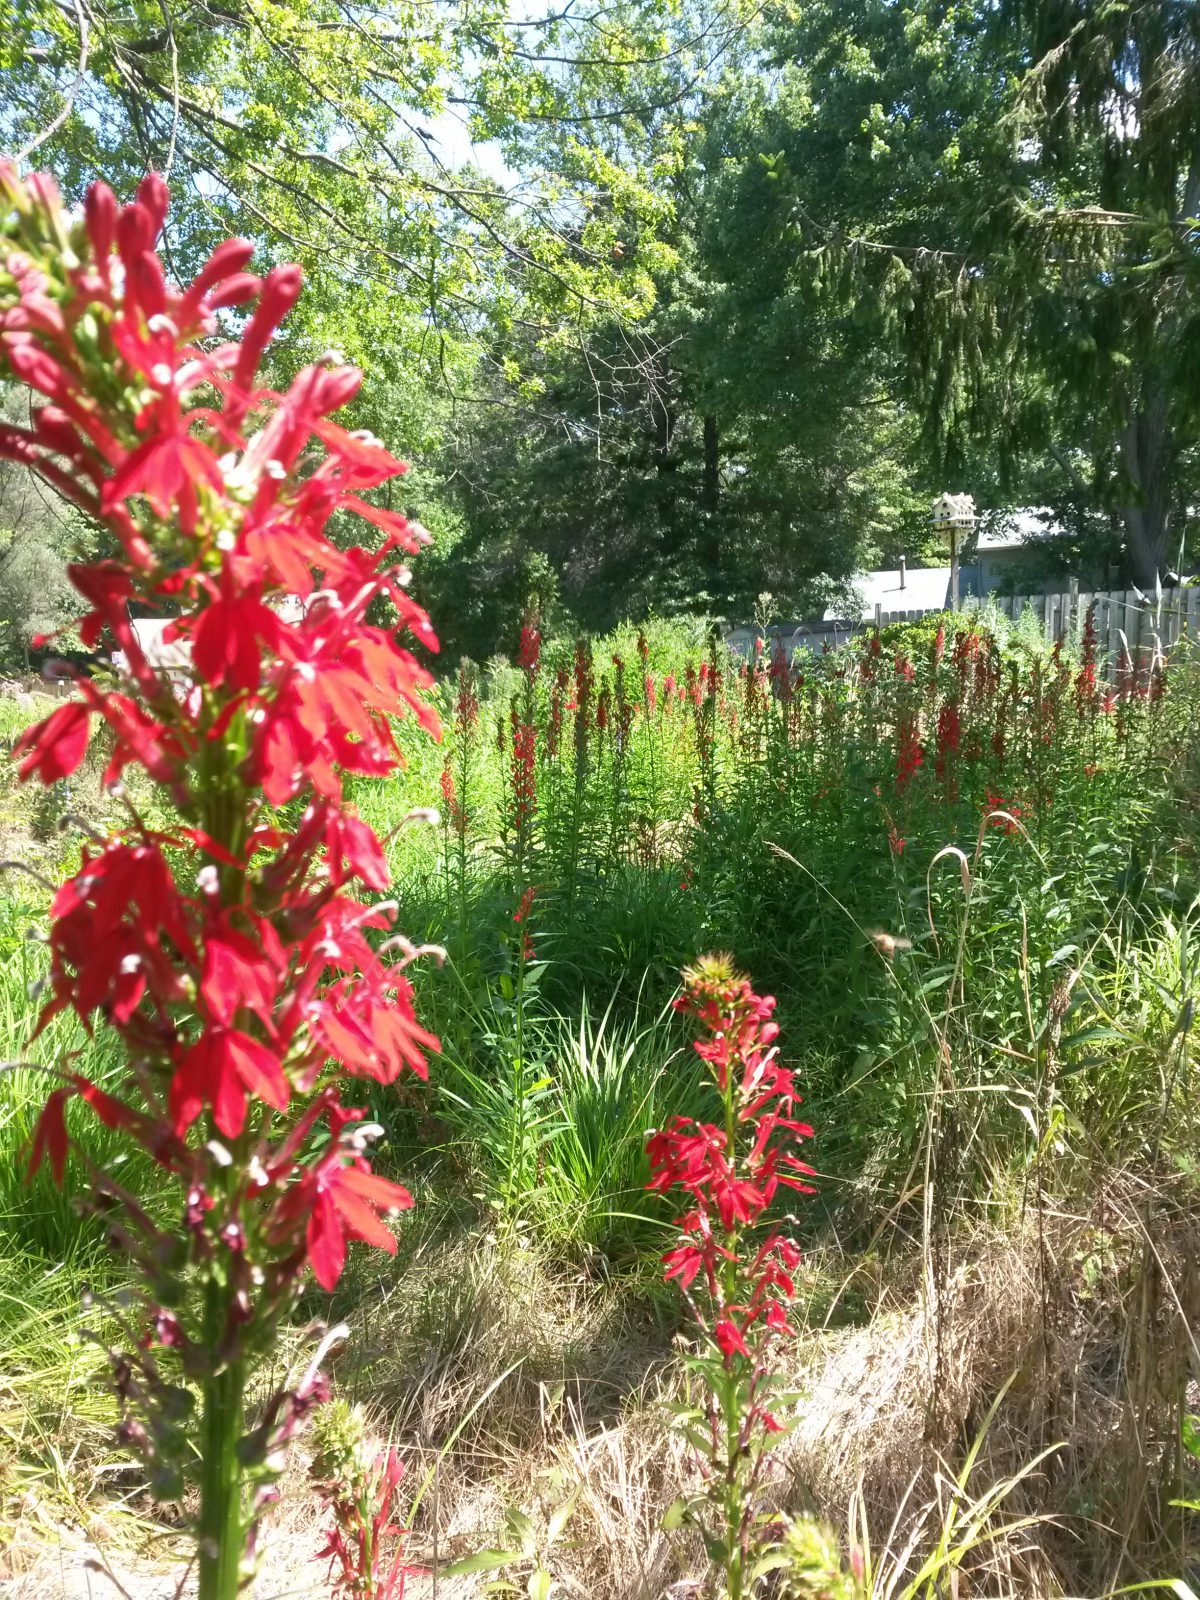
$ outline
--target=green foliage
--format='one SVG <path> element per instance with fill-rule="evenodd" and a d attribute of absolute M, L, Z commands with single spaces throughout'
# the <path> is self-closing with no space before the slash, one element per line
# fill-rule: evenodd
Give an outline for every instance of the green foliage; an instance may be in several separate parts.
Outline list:
<path fill-rule="evenodd" d="M 514 677 L 498 664 L 490 673 L 463 803 L 468 817 L 461 856 L 452 831 L 410 836 L 394 860 L 415 928 L 450 928 L 448 968 L 419 977 L 423 1010 L 445 1042 L 443 1113 L 491 1205 L 526 1229 L 624 1254 L 620 1212 L 637 1212 L 638 1131 L 687 1088 L 668 1060 L 672 1023 L 656 1019 L 681 965 L 696 949 L 726 948 L 778 998 L 786 1037 L 803 1041 L 804 1074 L 833 1200 L 901 1179 L 927 1137 L 932 1102 L 962 1186 L 1039 1144 L 1054 1118 L 1086 1122 L 1137 1161 L 1149 1158 L 1145 1121 L 1170 1076 L 1159 1053 L 1175 1022 L 1165 1005 L 1138 1014 L 1130 996 L 1190 992 L 1184 969 L 1151 989 L 1136 976 L 1147 951 L 1161 962 L 1192 926 L 1197 882 L 1173 796 L 1196 792 L 1180 764 L 1196 683 L 1181 655 L 1166 699 L 1123 699 L 1109 712 L 1077 703 L 1077 665 L 1020 625 L 970 614 L 888 629 L 879 646 L 798 664 L 803 683 L 787 706 L 685 625 L 659 625 L 644 636 L 646 687 L 636 633 L 627 629 L 596 645 L 586 741 L 575 743 L 575 666 L 566 645 L 546 644 L 538 684 L 538 801 L 526 878 L 517 880 L 501 834 L 511 776 L 507 729 Z M 898 785 L 896 737 L 906 706 L 917 719 L 925 756 L 912 781 Z M 536 959 L 523 966 L 512 918 L 527 881 L 537 885 L 530 922 Z M 438 800 L 436 771 L 412 770 L 394 808 Z M 938 726 L 945 705 L 959 707 L 958 745 L 939 763 Z M 723 677 L 718 695 L 680 701 L 705 661 Z M 547 750 L 555 702 L 562 718 L 553 755 Z M 594 727 L 602 695 L 610 718 L 603 736 Z M 522 1036 L 517 1052 L 515 1015 L 521 983 Z M 445 759 L 458 772 L 453 726 Z"/>
<path fill-rule="evenodd" d="M 95 541 L 83 527 L 81 515 L 58 499 L 25 468 L 0 460 L 0 668 L 29 671 L 30 648 L 35 635 L 51 633 L 73 620 L 77 612 L 77 598 L 67 576 L 67 562 Z M 6 386 L 0 386 L 0 425 L 20 421 L 17 396 Z"/>

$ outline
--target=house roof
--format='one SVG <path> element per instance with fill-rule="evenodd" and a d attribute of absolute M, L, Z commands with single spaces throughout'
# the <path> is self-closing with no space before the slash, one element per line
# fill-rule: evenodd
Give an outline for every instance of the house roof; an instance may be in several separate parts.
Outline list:
<path fill-rule="evenodd" d="M 858 612 L 864 621 L 873 621 L 877 604 L 884 612 L 907 611 L 931 611 L 944 609 L 949 603 L 950 567 L 908 568 L 901 586 L 901 569 L 880 569 L 856 575 L 852 586 L 853 592 L 859 603 Z M 826 608 L 822 620 L 830 621 L 856 614 L 853 608 L 843 604 Z"/>

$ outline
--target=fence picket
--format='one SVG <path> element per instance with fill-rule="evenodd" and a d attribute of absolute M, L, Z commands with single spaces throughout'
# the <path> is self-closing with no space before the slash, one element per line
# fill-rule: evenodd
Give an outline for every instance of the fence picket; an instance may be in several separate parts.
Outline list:
<path fill-rule="evenodd" d="M 1116 682 L 1120 649 L 1120 631 L 1123 624 L 1123 606 L 1119 592 L 1108 595 L 1108 618 L 1107 639 L 1108 673 L 1109 682 Z"/>

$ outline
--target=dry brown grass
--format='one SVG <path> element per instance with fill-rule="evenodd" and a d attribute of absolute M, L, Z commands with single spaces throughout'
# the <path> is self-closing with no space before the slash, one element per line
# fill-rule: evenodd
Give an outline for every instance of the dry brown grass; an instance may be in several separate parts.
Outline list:
<path fill-rule="evenodd" d="M 1120 1584 L 1186 1571 L 1185 1526 L 1167 1502 L 1185 1485 L 1177 1446 L 1179 1414 L 1195 1371 L 1196 1244 L 1193 1218 L 1128 1178 L 1109 1177 L 1090 1211 L 1030 1205 L 1005 1225 L 961 1230 L 934 1273 L 929 1255 L 895 1262 L 880 1272 L 870 1321 L 847 1329 L 813 1327 L 796 1346 L 799 1422 L 780 1454 L 779 1503 L 842 1526 L 865 1506 L 878 1573 L 877 1595 L 904 1593 L 898 1552 L 933 1542 L 955 1492 L 952 1483 L 996 1396 L 1004 1391 L 958 1505 L 999 1485 L 1004 1490 L 986 1541 L 964 1558 L 959 1575 L 930 1593 L 1036 1597 L 1104 1595 Z M 690 1473 L 667 1411 L 678 1379 L 668 1337 L 638 1296 L 550 1269 L 534 1257 L 459 1238 L 420 1245 L 398 1278 L 374 1282 L 358 1304 L 356 1345 L 338 1363 L 339 1387 L 366 1407 L 375 1432 L 399 1444 L 417 1497 L 414 1558 L 438 1566 L 497 1541 L 506 1505 L 524 1506 L 540 1527 L 568 1496 L 576 1500 L 563 1547 L 551 1559 L 561 1593 L 599 1600 L 657 1600 L 695 1593 L 697 1550 L 669 1542 L 659 1522 Z M 300 1459 L 266 1536 L 260 1595 L 320 1593 L 323 1579 L 310 1561 L 318 1530 Z M 10 1600 L 79 1600 L 114 1592 L 82 1563 L 97 1552 L 79 1529 L 41 1530 L 39 1558 L 9 1585 Z M 122 1568 L 132 1600 L 174 1594 L 180 1569 L 144 1558 Z M 441 1600 L 480 1593 L 482 1578 L 437 1583 Z M 434 1600 L 435 1585 L 427 1578 L 413 1585 L 414 1600 Z M 1034 1472 L 1020 1473 L 1046 1447 L 1057 1447 Z"/>

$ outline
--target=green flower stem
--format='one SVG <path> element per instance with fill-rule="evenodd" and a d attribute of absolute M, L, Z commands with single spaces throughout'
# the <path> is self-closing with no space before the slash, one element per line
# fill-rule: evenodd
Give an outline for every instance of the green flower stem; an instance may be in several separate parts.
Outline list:
<path fill-rule="evenodd" d="M 734 1368 L 737 1356 L 731 1353 L 726 1359 L 725 1381 L 722 1386 L 721 1403 L 725 1428 L 725 1502 L 727 1569 L 727 1600 L 743 1600 L 742 1534 L 744 1519 L 744 1510 L 738 1476 L 742 1414 L 739 1386 Z M 725 1242 L 727 1255 L 722 1267 L 724 1312 L 728 1317 L 730 1307 L 736 1302 L 739 1253 L 739 1230 L 735 1227 L 727 1232 Z M 723 1093 L 727 1141 L 726 1151 L 731 1167 L 735 1166 L 737 1129 L 733 1064 L 729 1063 Z"/>
<path fill-rule="evenodd" d="M 198 1523 L 199 1547 L 198 1600 L 235 1600 L 239 1592 L 244 1539 L 242 1476 L 238 1448 L 244 1428 L 245 1365 L 239 1360 L 215 1372 L 204 1384 L 201 1441 L 201 1499 Z M 221 1285 L 211 1281 L 207 1289 L 205 1320 L 207 1348 L 212 1352 L 220 1346 L 226 1319 L 226 1295 Z"/>

